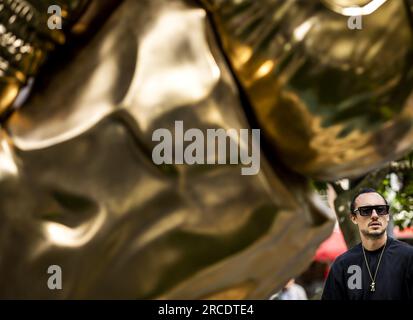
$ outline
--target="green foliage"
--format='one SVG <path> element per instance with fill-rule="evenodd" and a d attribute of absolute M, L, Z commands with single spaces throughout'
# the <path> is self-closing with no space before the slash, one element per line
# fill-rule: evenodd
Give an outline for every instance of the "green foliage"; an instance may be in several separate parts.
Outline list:
<path fill-rule="evenodd" d="M 383 194 L 386 198 L 390 200 L 390 208 L 394 223 L 397 226 L 402 230 L 413 225 L 413 152 L 405 157 L 397 161 L 390 164 L 389 167 L 382 169 L 388 171 L 388 173 L 384 179 L 378 185 L 377 190 Z M 392 175 L 394 181 L 392 184 Z"/>
<path fill-rule="evenodd" d="M 313 180 L 311 182 L 311 187 L 315 189 L 317 191 L 322 194 L 326 192 L 327 188 L 327 183 L 325 182 Z"/>

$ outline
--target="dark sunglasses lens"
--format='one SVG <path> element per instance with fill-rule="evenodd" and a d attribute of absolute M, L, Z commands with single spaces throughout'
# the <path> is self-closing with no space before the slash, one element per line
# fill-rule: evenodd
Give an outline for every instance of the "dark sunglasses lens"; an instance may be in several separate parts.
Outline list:
<path fill-rule="evenodd" d="M 378 215 L 384 215 L 388 213 L 388 207 L 384 205 L 382 206 L 376 206 L 375 209 Z"/>
<path fill-rule="evenodd" d="M 368 216 L 372 214 L 373 207 L 360 207 L 359 210 L 360 215 L 363 216 Z"/>

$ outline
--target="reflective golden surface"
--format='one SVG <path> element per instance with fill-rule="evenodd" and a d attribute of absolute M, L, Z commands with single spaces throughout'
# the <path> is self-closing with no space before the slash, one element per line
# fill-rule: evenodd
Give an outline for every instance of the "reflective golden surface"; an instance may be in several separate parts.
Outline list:
<path fill-rule="evenodd" d="M 324 4 L 329 8 L 337 13 L 346 15 L 350 16 L 355 15 L 365 15 L 373 13 L 376 10 L 388 0 L 321 0 L 323 4 Z"/>
<path fill-rule="evenodd" d="M 403 1 L 383 1 L 372 13 L 362 17 L 362 30 L 353 30 L 348 27 L 348 16 L 338 14 L 347 4 L 364 6 L 373 1 L 344 0 L 303 1 L 208 0 L 204 2 L 210 10 L 225 52 L 250 101 L 259 123 L 285 163 L 299 173 L 324 180 L 334 180 L 342 177 L 357 176 L 399 157 L 411 149 L 413 137 L 412 89 L 413 85 L 412 32 L 407 12 Z M 342 9 L 331 10 L 333 4 Z"/>
<path fill-rule="evenodd" d="M 250 128 L 235 83 L 209 25 L 206 11 L 195 3 L 181 0 L 125 0 L 86 46 L 70 60 L 63 63 L 35 86 L 31 98 L 7 122 L 0 138 L 0 298 L 265 298 L 307 267 L 318 245 L 332 230 L 333 216 L 308 189 L 308 180 L 285 170 L 279 174 L 272 168 L 278 165 L 261 155 L 261 172 L 255 176 L 242 176 L 238 165 L 218 166 L 154 165 L 151 158 L 152 132 L 158 128 L 173 128 L 175 120 L 183 120 L 186 128 Z M 54 291 L 47 288 L 47 267 L 58 264 L 63 270 L 63 290 Z"/>
<path fill-rule="evenodd" d="M 49 5 L 59 5 L 61 9 L 61 20 L 53 20 L 55 23 L 60 21 L 62 28 L 69 29 L 73 23 L 75 18 L 83 11 L 87 4 L 88 0 L 0 0 L 0 75 L 1 79 L 0 84 L 0 120 L 12 106 L 18 95 L 20 89 L 26 85 L 29 78 L 37 74 L 38 70 L 44 62 L 49 53 L 55 49 L 56 45 L 64 43 L 66 38 L 63 29 L 52 29 L 48 28 L 48 22 L 51 16 L 48 12 Z"/>

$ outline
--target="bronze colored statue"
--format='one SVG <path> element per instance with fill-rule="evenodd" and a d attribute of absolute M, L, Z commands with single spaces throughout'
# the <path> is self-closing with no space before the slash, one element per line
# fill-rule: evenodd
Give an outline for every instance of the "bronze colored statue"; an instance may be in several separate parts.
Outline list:
<path fill-rule="evenodd" d="M 62 1 L 66 18 L 62 31 L 46 32 L 37 55 L 34 48 L 20 58 L 31 56 L 27 65 L 13 63 L 18 51 L 6 52 L 11 46 L 1 41 L 1 112 L 3 119 L 0 141 L 0 298 L 265 298 L 307 267 L 318 245 L 332 230 L 334 217 L 308 185 L 311 178 L 330 180 L 365 173 L 408 151 L 413 145 L 411 93 L 412 57 L 410 14 L 402 1 L 387 1 L 363 17 L 363 30 L 348 30 L 346 16 L 339 12 L 350 5 L 338 0 L 290 1 L 266 0 L 166 0 Z M 187 128 L 262 128 L 261 171 L 256 175 L 242 176 L 239 165 L 155 165 L 150 155 L 153 148 L 152 132 L 159 128 L 173 129 L 176 121 L 182 121 Z M 50 3 L 46 1 L 3 0 L 0 30 L 9 30 L 10 10 L 14 4 L 26 3 L 41 16 Z M 59 265 L 64 273 L 62 290 L 51 290 L 46 286 L 49 265 Z M 31 24 L 19 19 L 16 28 L 24 42 L 37 49 L 36 42 L 22 32 Z M 46 13 L 31 31 L 38 39 L 48 18 Z M 35 79 L 29 93 L 21 94 L 29 76 Z M 102 18 L 102 10 L 108 16 L 95 30 L 92 23 Z M 67 53 L 53 47 L 66 40 Z M 353 0 L 351 5 L 363 6 L 369 1 Z"/>

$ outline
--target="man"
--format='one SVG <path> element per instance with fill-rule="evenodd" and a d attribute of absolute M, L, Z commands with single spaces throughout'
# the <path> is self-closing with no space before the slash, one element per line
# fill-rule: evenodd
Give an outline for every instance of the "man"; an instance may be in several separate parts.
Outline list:
<path fill-rule="evenodd" d="M 296 283 L 294 278 L 293 278 L 288 281 L 288 282 L 282 289 L 270 297 L 269 300 L 308 300 L 308 298 L 305 289 L 300 285 Z"/>
<path fill-rule="evenodd" d="M 400 241 L 388 237 L 386 230 L 389 220 L 389 206 L 383 196 L 373 189 L 362 189 L 353 199 L 351 206 L 351 219 L 353 223 L 357 224 L 362 242 L 337 258 L 331 268 L 324 289 L 322 300 L 379 300 L 390 299 L 394 300 L 405 299 L 413 300 L 413 247 Z"/>

